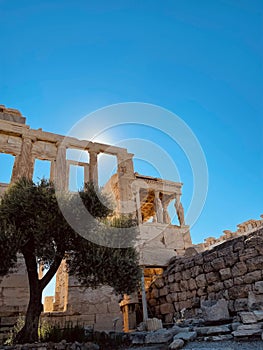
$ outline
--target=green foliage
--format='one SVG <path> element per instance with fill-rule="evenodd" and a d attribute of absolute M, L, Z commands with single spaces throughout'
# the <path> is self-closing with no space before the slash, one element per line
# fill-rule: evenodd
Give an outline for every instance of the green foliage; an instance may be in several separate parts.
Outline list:
<path fill-rule="evenodd" d="M 68 343 L 72 343 L 76 341 L 82 343 L 90 341 L 95 343 L 99 345 L 101 350 L 106 350 L 122 348 L 123 345 L 127 345 L 130 343 L 127 336 L 122 333 L 114 332 L 108 332 L 110 333 L 94 331 L 93 328 L 87 332 L 83 325 L 77 324 L 73 326 L 72 322 L 67 322 L 62 326 L 58 324 L 50 324 L 46 321 L 43 321 L 39 328 L 39 341 L 44 342 L 51 342 L 58 343 L 64 340 Z"/>
<path fill-rule="evenodd" d="M 67 240 L 72 231 L 61 213 L 57 204 L 54 187 L 48 181 L 43 180 L 37 185 L 27 179 L 22 179 L 14 184 L 6 191 L 1 199 L 0 208 L 0 241 L 1 247 L 5 244 L 10 246 L 11 248 L 5 256 L 4 266 L 15 262 L 14 255 L 30 250 L 38 259 L 42 261 L 49 267 L 52 263 L 56 252 L 65 250 L 64 242 Z"/>
<path fill-rule="evenodd" d="M 14 341 L 14 340 L 16 336 L 23 327 L 25 323 L 25 317 L 21 315 L 20 314 L 14 326 L 10 332 L 9 331 L 7 339 L 4 344 L 7 345 L 13 345 Z"/>
<path fill-rule="evenodd" d="M 122 348 L 123 345 L 128 345 L 129 343 L 128 337 L 126 337 L 123 333 L 113 332 L 108 333 L 95 331 L 91 328 L 88 332 L 84 326 L 79 324 L 73 325 L 73 323 L 69 321 L 62 325 L 58 323 L 51 323 L 46 320 L 41 320 L 38 330 L 39 341 L 44 343 L 49 342 L 58 343 L 64 340 L 68 343 L 73 343 L 76 341 L 82 343 L 90 341 L 98 344 L 102 350 L 106 350 Z M 8 339 L 6 340 L 4 345 L 14 345 L 14 341 L 15 337 L 25 324 L 25 317 L 20 315 L 18 318 L 16 323 L 13 328 L 8 335 Z"/>
<path fill-rule="evenodd" d="M 136 223 L 132 218 L 123 217 L 107 219 L 112 213 L 109 198 L 101 193 L 92 183 L 87 183 L 80 194 L 83 203 L 93 217 L 100 219 L 96 224 L 87 228 L 94 234 L 101 245 L 96 244 L 75 233 L 66 221 L 59 208 L 53 184 L 45 180 L 41 180 L 40 184 L 34 184 L 31 180 L 22 179 L 10 187 L 4 194 L 0 204 L 0 248 L 7 252 L 2 260 L 0 274 L 5 275 L 10 268 L 16 265 L 16 253 L 23 253 L 29 249 L 48 270 L 54 262 L 56 257 L 67 258 L 69 272 L 77 276 L 83 285 L 95 287 L 101 284 L 108 284 L 115 288 L 117 293 L 126 293 L 131 292 L 136 288 L 140 273 L 137 254 L 133 248 L 125 248 L 119 249 L 114 247 L 130 246 L 135 242 L 137 231 Z M 68 207 L 75 216 L 79 215 L 76 203 L 76 194 L 60 193 L 60 201 L 63 205 Z M 109 248 L 110 244 L 114 248 Z"/>
<path fill-rule="evenodd" d="M 63 340 L 65 340 L 68 342 L 73 342 L 77 341 L 79 342 L 83 342 L 87 341 L 87 336 L 85 335 L 85 331 L 84 327 L 78 324 L 77 323 L 74 327 L 72 323 L 73 322 L 66 322 L 64 326 L 61 327 L 59 324 L 51 324 L 46 321 L 42 321 L 39 327 L 39 340 L 42 342 L 59 342 Z"/>
<path fill-rule="evenodd" d="M 74 245 L 79 247 L 70 254 L 68 259 L 69 272 L 77 277 L 82 285 L 95 288 L 102 284 L 106 284 L 112 286 L 117 294 L 124 293 L 131 294 L 138 286 L 138 282 L 141 276 L 141 271 L 138 265 L 138 254 L 133 247 L 123 248 L 111 248 L 107 246 L 93 244 L 93 243 L 78 236 Z M 102 227 L 98 233 L 101 237 L 102 242 L 107 242 L 107 239 L 111 239 L 115 247 L 122 245 L 124 240 L 126 245 L 130 245 L 135 241 L 137 234 L 137 228 L 136 223 L 133 219 L 125 217 L 115 218 L 108 222 Z M 128 228 L 128 232 L 124 230 Z"/>
<path fill-rule="evenodd" d="M 26 263 L 30 287 L 30 301 L 27 313 L 25 325 L 16 338 L 17 342 L 33 342 L 37 340 L 37 329 L 36 325 L 41 311 L 41 296 L 43 290 L 55 274 L 62 260 L 66 259 L 69 272 L 77 277 L 84 286 L 96 287 L 102 284 L 112 285 L 116 293 L 131 293 L 136 289 L 141 273 L 138 264 L 138 257 L 135 249 L 131 247 L 135 241 L 137 233 L 136 223 L 132 218 L 126 217 L 113 218 L 110 206 L 109 198 L 91 183 L 86 184 L 83 190 L 78 195 L 61 191 L 58 205 L 55 189 L 52 183 L 42 179 L 39 184 L 34 184 L 31 180 L 21 179 L 16 183 L 11 185 L 0 199 L 0 250 L 5 252 L 0 259 L 0 275 L 6 275 L 15 266 L 17 253 L 22 253 Z M 76 220 L 81 222 L 83 211 L 89 211 L 91 219 L 84 223 L 81 235 L 73 230 L 64 217 L 60 209 L 61 207 L 71 214 Z M 42 279 L 38 280 L 37 266 L 41 262 L 48 270 Z M 96 245 L 90 237 L 96 237 Z M 35 321 L 26 322 L 34 317 Z M 82 201 L 84 205 L 79 205 L 79 201 Z M 125 246 L 129 248 L 117 248 Z"/>

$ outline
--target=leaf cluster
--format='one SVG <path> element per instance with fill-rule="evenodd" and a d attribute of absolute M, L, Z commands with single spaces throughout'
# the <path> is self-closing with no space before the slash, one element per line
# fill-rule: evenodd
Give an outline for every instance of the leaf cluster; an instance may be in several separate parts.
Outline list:
<path fill-rule="evenodd" d="M 109 198 L 91 183 L 87 183 L 79 195 L 61 191 L 58 205 L 55 189 L 53 184 L 45 179 L 36 184 L 27 179 L 21 179 L 16 183 L 11 185 L 0 199 L 0 250 L 5 253 L 1 256 L 0 275 L 6 275 L 10 268 L 15 267 L 17 254 L 21 253 L 25 256 L 29 252 L 35 256 L 36 262 L 41 263 L 46 269 L 57 271 L 56 262 L 63 258 L 67 261 L 69 272 L 77 276 L 83 285 L 95 287 L 102 284 L 107 284 L 113 287 L 117 293 L 126 292 L 131 292 L 136 288 L 140 273 L 138 265 L 138 257 L 135 249 L 131 247 L 136 238 L 137 230 L 136 224 L 133 219 L 125 217 L 114 218 L 110 208 Z M 60 210 L 61 205 L 73 215 L 77 222 L 81 220 L 82 211 L 79 207 L 78 202 L 79 198 L 93 218 L 97 218 L 99 220 L 91 220 L 84 225 L 84 234 L 80 234 L 71 227 Z M 96 243 L 84 238 L 96 235 Z M 125 246 L 129 248 L 117 248 Z"/>

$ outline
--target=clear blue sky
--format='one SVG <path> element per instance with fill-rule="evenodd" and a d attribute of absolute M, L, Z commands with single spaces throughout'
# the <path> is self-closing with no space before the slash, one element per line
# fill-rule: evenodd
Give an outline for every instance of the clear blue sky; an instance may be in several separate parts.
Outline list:
<path fill-rule="evenodd" d="M 206 157 L 209 174 L 209 185 L 207 199 L 203 212 L 191 231 L 194 243 L 202 241 L 206 236 L 219 236 L 224 229 L 235 230 L 236 224 L 251 218 L 257 219 L 263 212 L 262 202 L 263 194 L 262 178 L 263 172 L 263 95 L 263 2 L 259 0 L 223 0 L 123 1 L 13 0 L 0 0 L 0 40 L 1 44 L 0 65 L 0 104 L 19 109 L 27 119 L 27 123 L 33 128 L 64 134 L 83 116 L 99 108 L 112 104 L 134 101 L 159 105 L 173 112 L 185 121 L 198 138 Z M 184 186 L 183 203 L 187 211 L 193 186 L 189 170 L 173 148 L 170 155 L 174 158 Z M 143 130 L 129 128 L 122 131 L 128 137 L 143 136 Z M 153 132 L 147 138 L 157 143 L 161 136 Z M 145 173 L 146 168 L 137 161 L 135 170 Z M 148 175 L 156 175 L 149 166 Z"/>

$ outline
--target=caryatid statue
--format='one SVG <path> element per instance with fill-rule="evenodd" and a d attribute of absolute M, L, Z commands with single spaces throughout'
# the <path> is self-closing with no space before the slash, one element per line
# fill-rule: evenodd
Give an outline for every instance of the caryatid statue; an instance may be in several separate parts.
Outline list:
<path fill-rule="evenodd" d="M 180 201 L 180 195 L 177 195 L 176 193 L 175 202 L 175 208 L 177 213 L 178 221 L 179 219 L 180 226 L 184 226 L 185 225 L 184 214 L 184 210 L 182 205 Z"/>
<path fill-rule="evenodd" d="M 163 202 L 163 222 L 166 224 L 171 224 L 171 220 L 168 212 L 168 206 L 169 202 Z"/>
<path fill-rule="evenodd" d="M 163 212 L 162 203 L 159 197 L 159 192 L 155 192 L 155 196 L 154 203 L 155 211 L 158 224 L 159 223 L 163 223 Z"/>

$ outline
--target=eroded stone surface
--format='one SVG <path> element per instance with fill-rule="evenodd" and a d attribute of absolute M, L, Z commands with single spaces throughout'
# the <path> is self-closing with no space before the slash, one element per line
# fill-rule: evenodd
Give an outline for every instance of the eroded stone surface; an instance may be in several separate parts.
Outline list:
<path fill-rule="evenodd" d="M 192 332 L 181 332 L 177 334 L 173 337 L 174 340 L 179 339 L 181 339 L 185 341 L 192 341 L 196 339 L 197 335 L 198 334 L 194 331 Z"/>
<path fill-rule="evenodd" d="M 169 346 L 169 350 L 173 350 L 180 349 L 184 346 L 184 341 L 181 339 L 175 339 Z"/>
<path fill-rule="evenodd" d="M 148 344 L 167 343 L 173 338 L 173 335 L 166 329 L 159 329 L 161 330 L 156 330 L 158 331 L 148 333 L 145 338 L 145 343 Z"/>

